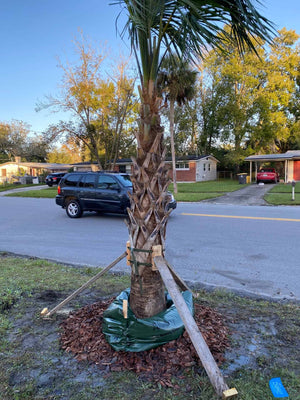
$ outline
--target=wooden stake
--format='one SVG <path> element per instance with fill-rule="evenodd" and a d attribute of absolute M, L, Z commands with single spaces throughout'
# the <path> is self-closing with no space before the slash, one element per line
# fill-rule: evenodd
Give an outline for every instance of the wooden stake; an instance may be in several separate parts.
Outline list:
<path fill-rule="evenodd" d="M 42 309 L 41 315 L 47 318 L 49 317 L 60 309 L 69 302 L 86 288 L 98 279 L 103 275 L 109 270 L 112 268 L 124 258 L 127 256 L 127 252 L 125 252 L 114 261 L 106 267 L 103 269 L 93 277 L 74 292 L 69 296 L 50 311 L 50 312 L 46 313 L 44 308 L 43 311 Z"/>
<path fill-rule="evenodd" d="M 123 313 L 124 319 L 127 319 L 128 317 L 128 300 L 124 299 L 123 302 Z"/>
<path fill-rule="evenodd" d="M 217 395 L 226 399 L 230 397 L 224 397 L 229 389 L 220 370 L 219 369 L 192 315 L 182 295 L 179 290 L 166 262 L 162 256 L 154 256 L 154 261 L 161 275 L 163 281 L 173 301 L 182 320 L 200 359 L 215 390 Z"/>
<path fill-rule="evenodd" d="M 130 241 L 127 241 L 126 246 L 127 257 L 126 255 L 127 263 L 128 264 L 126 265 L 131 266 L 131 261 L 130 263 L 131 257 L 131 253 L 130 248 L 131 246 Z"/>
<path fill-rule="evenodd" d="M 238 394 L 237 390 L 235 389 L 237 388 L 231 388 L 233 389 L 229 389 L 223 392 L 222 400 L 226 400 L 232 398 Z"/>
<path fill-rule="evenodd" d="M 177 284 L 181 291 L 186 291 L 186 290 L 191 292 L 192 294 L 192 291 L 186 284 L 179 276 L 166 260 L 165 259 L 168 268 L 170 271 L 176 283 Z"/>
<path fill-rule="evenodd" d="M 153 246 L 152 247 L 152 271 L 157 271 L 157 268 L 154 262 L 154 257 L 158 256 L 162 256 L 163 255 L 162 252 L 162 246 L 160 245 L 155 245 Z"/>

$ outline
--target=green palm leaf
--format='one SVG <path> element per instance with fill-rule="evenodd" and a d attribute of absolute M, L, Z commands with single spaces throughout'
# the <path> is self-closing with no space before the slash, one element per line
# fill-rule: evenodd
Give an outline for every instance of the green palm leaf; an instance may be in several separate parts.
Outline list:
<path fill-rule="evenodd" d="M 173 51 L 185 58 L 192 58 L 203 57 L 206 49 L 212 47 L 226 48 L 226 43 L 234 41 L 242 53 L 247 47 L 255 51 L 254 41 L 261 39 L 268 42 L 272 41 L 273 28 L 270 22 L 258 12 L 250 0 L 220 1 L 184 0 L 119 0 L 114 4 L 122 4 L 128 15 L 128 20 L 122 32 L 122 37 L 128 32 L 132 48 L 139 54 L 137 58 L 143 78 L 143 83 L 156 78 L 159 67 L 161 49 L 166 54 Z M 224 24 L 231 25 L 231 30 L 224 30 Z"/>

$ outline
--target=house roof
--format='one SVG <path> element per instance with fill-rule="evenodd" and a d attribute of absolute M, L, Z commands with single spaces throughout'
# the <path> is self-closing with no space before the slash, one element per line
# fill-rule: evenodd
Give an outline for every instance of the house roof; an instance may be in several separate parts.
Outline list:
<path fill-rule="evenodd" d="M 18 162 L 20 163 L 14 162 L 5 162 L 7 163 L 0 164 L 0 166 L 11 165 L 16 165 L 20 167 L 39 168 L 55 170 L 68 169 L 72 167 L 72 165 L 70 164 L 49 163 L 27 162 Z"/>
<path fill-rule="evenodd" d="M 214 160 L 217 162 L 219 162 L 214 156 L 210 155 L 199 155 L 201 156 L 193 155 L 184 155 L 186 156 L 182 156 L 176 157 L 176 161 L 196 161 L 202 159 L 209 158 Z M 132 162 L 131 158 L 124 158 L 122 159 L 118 159 L 116 162 L 116 164 L 127 164 Z M 171 156 L 167 156 L 166 158 L 166 162 L 168 162 L 172 161 L 172 157 Z"/>
<path fill-rule="evenodd" d="M 18 165 L 19 167 L 40 168 L 59 171 L 62 169 L 68 169 L 74 166 L 83 166 L 94 165 L 98 162 L 83 162 L 71 164 L 49 163 L 27 162 L 19 162 L 19 163 L 10 161 L 12 162 L 5 162 L 7 163 L 0 164 L 0 166 L 11 165 Z M 210 155 L 203 155 L 199 156 L 195 155 L 187 155 L 185 156 L 180 156 L 176 158 L 176 161 L 196 161 L 202 159 L 208 158 L 219 162 L 214 156 Z M 116 161 L 116 164 L 131 164 L 132 162 L 131 158 L 121 158 Z M 172 158 L 170 157 L 166 157 L 166 162 L 171 162 Z"/>
<path fill-rule="evenodd" d="M 282 161 L 287 160 L 300 159 L 300 150 L 290 150 L 285 153 L 277 154 L 256 155 L 249 156 L 245 158 L 245 161 Z"/>

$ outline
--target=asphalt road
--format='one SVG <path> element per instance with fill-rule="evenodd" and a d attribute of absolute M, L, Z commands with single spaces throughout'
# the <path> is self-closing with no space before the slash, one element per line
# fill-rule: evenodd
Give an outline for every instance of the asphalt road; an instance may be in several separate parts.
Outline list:
<path fill-rule="evenodd" d="M 167 234 L 166 257 L 183 279 L 204 286 L 215 286 L 231 288 L 238 291 L 277 298 L 300 299 L 300 248 L 299 244 L 300 230 L 300 207 L 277 207 L 243 206 L 227 204 L 193 203 L 180 203 L 172 214 L 168 224 Z M 56 205 L 53 199 L 44 199 L 5 197 L 0 197 L 0 250 L 19 254 L 49 259 L 71 264 L 95 266 L 105 266 L 119 256 L 125 249 L 125 244 L 128 239 L 128 232 L 122 216 L 105 215 L 100 216 L 94 213 L 86 213 L 82 218 L 74 220 L 67 217 L 66 212 Z M 130 271 L 124 262 L 120 264 L 114 270 Z"/>

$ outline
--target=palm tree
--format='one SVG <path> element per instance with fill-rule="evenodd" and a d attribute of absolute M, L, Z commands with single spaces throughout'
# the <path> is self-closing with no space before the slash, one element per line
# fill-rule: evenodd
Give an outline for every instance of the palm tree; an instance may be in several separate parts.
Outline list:
<path fill-rule="evenodd" d="M 184 59 L 192 59 L 196 61 L 197 57 L 202 56 L 208 47 L 225 48 L 227 42 L 235 42 L 241 51 L 248 48 L 255 50 L 252 39 L 260 38 L 270 42 L 273 31 L 271 23 L 257 11 L 250 0 L 205 1 L 199 0 L 116 0 L 114 3 L 123 5 L 128 17 L 122 36 L 128 31 L 132 50 L 135 55 L 141 83 L 139 90 L 141 101 L 139 123 L 139 131 L 137 135 L 137 157 L 133 159 L 133 191 L 129 213 L 129 227 L 132 263 L 130 305 L 135 315 L 140 318 L 150 317 L 165 309 L 166 305 L 163 282 L 158 271 L 153 271 L 151 267 L 151 250 L 153 245 L 165 245 L 166 226 L 169 214 L 167 210 L 166 191 L 169 184 L 168 170 L 165 164 L 165 152 L 163 144 L 163 130 L 160 119 L 162 103 L 157 90 L 157 80 L 162 60 L 173 51 Z M 231 24 L 231 31 L 227 32 L 222 28 L 221 23 Z"/>
<path fill-rule="evenodd" d="M 161 70 L 159 73 L 157 81 L 158 90 L 161 90 L 165 97 L 165 101 L 169 101 L 170 108 L 169 113 L 170 135 L 171 149 L 172 163 L 173 181 L 174 193 L 177 194 L 176 167 L 176 161 L 174 137 L 175 104 L 176 102 L 180 107 L 187 101 L 192 99 L 195 94 L 195 86 L 197 71 L 191 69 L 187 60 L 181 60 L 178 56 L 171 54 L 163 60 L 161 64 Z"/>

